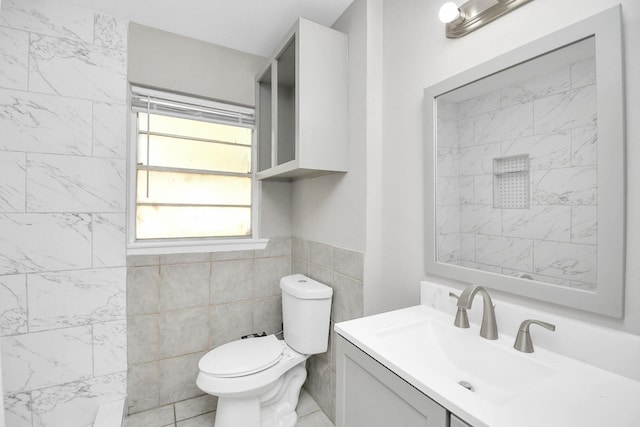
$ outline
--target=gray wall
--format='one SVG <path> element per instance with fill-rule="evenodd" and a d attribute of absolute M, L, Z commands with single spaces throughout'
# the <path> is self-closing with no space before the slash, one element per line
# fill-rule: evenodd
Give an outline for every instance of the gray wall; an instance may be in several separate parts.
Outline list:
<path fill-rule="evenodd" d="M 234 103 L 249 106 L 254 106 L 254 78 L 264 64 L 265 58 L 148 27 L 132 22 L 129 28 L 129 57 L 128 78 L 130 82 Z"/>
<path fill-rule="evenodd" d="M 348 174 L 330 174 L 318 177 L 300 180 L 292 182 L 292 220 L 293 234 L 302 238 L 361 251 L 365 250 L 366 232 L 366 176 L 367 160 L 366 156 L 367 132 L 366 78 L 367 74 L 367 27 L 366 23 L 367 1 L 361 0 L 352 4 L 334 26 L 334 28 L 349 35 L 349 120 L 348 131 L 349 135 Z"/>
<path fill-rule="evenodd" d="M 238 51 L 152 28 L 131 22 L 129 29 L 128 79 L 130 83 L 242 105 L 254 107 L 255 101 L 255 78 L 267 62 L 266 58 Z M 291 234 L 291 191 L 290 184 L 285 182 L 266 182 L 261 185 L 260 237 L 284 236 Z"/>
<path fill-rule="evenodd" d="M 366 253 L 364 268 L 363 314 L 369 314 L 385 308 L 385 302 L 370 298 L 368 294 L 377 295 L 376 288 L 385 286 L 381 279 L 382 204 L 382 119 L 383 108 L 382 99 L 382 0 L 355 0 L 332 27 L 349 35 L 349 139 L 349 156 L 348 173 L 328 175 L 297 181 L 292 184 L 292 234 L 301 238 Z"/>

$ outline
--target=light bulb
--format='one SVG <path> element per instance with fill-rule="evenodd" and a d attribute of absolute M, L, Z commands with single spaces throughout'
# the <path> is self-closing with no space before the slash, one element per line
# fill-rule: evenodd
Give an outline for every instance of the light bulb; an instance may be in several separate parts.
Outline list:
<path fill-rule="evenodd" d="M 460 17 L 460 11 L 457 5 L 453 2 L 448 2 L 443 4 L 439 11 L 439 19 L 444 23 L 450 23 L 454 21 Z"/>

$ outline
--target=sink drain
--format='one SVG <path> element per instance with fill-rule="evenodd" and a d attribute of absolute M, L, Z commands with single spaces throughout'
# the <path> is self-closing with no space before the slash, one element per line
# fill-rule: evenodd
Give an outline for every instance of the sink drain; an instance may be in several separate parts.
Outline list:
<path fill-rule="evenodd" d="M 472 384 L 467 381 L 462 380 L 457 383 L 468 390 L 473 391 L 471 392 L 475 391 L 473 386 L 472 385 Z"/>

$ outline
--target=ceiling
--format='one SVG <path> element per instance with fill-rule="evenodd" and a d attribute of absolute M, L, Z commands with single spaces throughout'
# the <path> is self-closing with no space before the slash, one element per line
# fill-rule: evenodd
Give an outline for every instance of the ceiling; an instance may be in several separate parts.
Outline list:
<path fill-rule="evenodd" d="M 297 17 L 301 16 L 330 27 L 354 0 L 120 0 L 61 0 L 65 3 L 119 17 L 148 26 L 246 52 L 268 57 L 294 23 Z"/>

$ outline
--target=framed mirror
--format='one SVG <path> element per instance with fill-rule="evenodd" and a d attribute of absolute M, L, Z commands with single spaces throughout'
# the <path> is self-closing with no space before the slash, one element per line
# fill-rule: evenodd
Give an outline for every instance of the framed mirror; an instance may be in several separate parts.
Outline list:
<path fill-rule="evenodd" d="M 615 317 L 622 317 L 624 282 L 624 125 L 621 26 L 619 5 L 443 81 L 425 90 L 425 189 L 426 269 L 429 273 L 549 302 Z"/>

